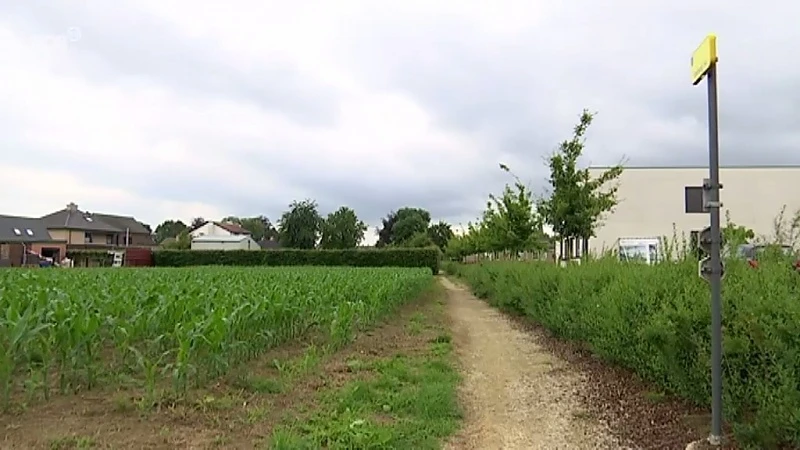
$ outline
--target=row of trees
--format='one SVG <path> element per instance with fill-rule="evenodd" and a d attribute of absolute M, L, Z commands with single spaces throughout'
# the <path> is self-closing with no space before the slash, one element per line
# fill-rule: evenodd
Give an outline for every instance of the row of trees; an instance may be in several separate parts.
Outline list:
<path fill-rule="evenodd" d="M 562 257 L 568 259 L 588 253 L 588 241 L 592 237 L 604 214 L 612 211 L 617 203 L 617 186 L 612 183 L 621 175 L 623 169 L 621 163 L 592 178 L 588 168 L 578 168 L 579 160 L 583 153 L 586 132 L 593 120 L 594 114 L 584 109 L 570 139 L 563 142 L 546 160 L 550 172 L 548 192 L 536 199 L 530 188 L 521 182 L 508 166 L 500 163 L 500 168 L 513 177 L 514 182 L 506 185 L 500 196 L 490 195 L 486 209 L 480 218 L 468 224 L 466 232 L 452 240 L 447 249 L 448 255 L 455 258 L 477 253 L 501 251 L 543 251 L 558 243 Z M 550 226 L 555 235 L 549 239 L 542 230 L 545 223 Z"/>
<path fill-rule="evenodd" d="M 256 241 L 275 240 L 284 248 L 311 249 L 315 248 L 330 249 L 355 248 L 361 243 L 368 228 L 352 208 L 343 206 L 324 217 L 320 214 L 318 204 L 312 199 L 291 202 L 288 210 L 283 213 L 276 228 L 266 216 L 243 218 L 231 216 L 223 218 L 221 222 L 236 224 L 248 230 Z M 445 222 L 431 223 L 431 214 L 422 208 L 405 207 L 389 213 L 377 230 L 379 238 L 376 247 L 425 247 L 435 245 L 444 251 L 453 235 L 452 227 Z M 179 220 L 166 220 L 157 227 L 154 233 L 156 242 L 167 248 L 188 248 L 190 244 L 189 232 L 207 222 L 204 218 L 197 217 L 188 225 Z"/>

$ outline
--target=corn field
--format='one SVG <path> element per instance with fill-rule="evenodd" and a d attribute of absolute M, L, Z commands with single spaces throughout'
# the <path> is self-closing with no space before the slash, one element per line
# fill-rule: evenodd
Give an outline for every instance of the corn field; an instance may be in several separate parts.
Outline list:
<path fill-rule="evenodd" d="M 0 385 L 3 405 L 7 407 L 16 392 L 47 399 L 54 392 L 65 393 L 92 388 L 115 376 L 131 376 L 141 381 L 150 393 L 161 380 L 168 379 L 177 394 L 226 373 L 237 363 L 249 360 L 269 349 L 313 330 L 327 335 L 332 346 L 338 346 L 348 341 L 356 328 L 372 322 L 421 293 L 432 281 L 430 269 L 290 267 L 266 268 L 199 267 L 171 269 L 0 270 Z"/>

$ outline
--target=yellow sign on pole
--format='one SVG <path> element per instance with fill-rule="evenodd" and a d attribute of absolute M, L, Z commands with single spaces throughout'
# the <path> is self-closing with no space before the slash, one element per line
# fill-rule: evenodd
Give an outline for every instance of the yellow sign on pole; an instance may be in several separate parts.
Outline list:
<path fill-rule="evenodd" d="M 708 71 L 711 66 L 716 63 L 718 59 L 717 55 L 716 40 L 716 36 L 713 34 L 709 34 L 695 51 L 692 56 L 691 63 L 691 69 L 692 83 L 695 85 L 701 81 Z"/>

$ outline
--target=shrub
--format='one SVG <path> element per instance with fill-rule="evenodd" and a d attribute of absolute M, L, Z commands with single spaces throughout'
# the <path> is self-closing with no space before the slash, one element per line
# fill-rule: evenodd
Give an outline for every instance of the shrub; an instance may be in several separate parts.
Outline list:
<path fill-rule="evenodd" d="M 238 250 L 159 250 L 154 252 L 154 266 L 175 267 L 213 265 L 240 266 L 345 266 L 368 267 L 428 267 L 437 275 L 439 268 L 439 250 L 435 248 L 392 248 L 388 249 L 306 250 L 287 249 L 258 251 Z"/>
<path fill-rule="evenodd" d="M 561 337 L 586 343 L 597 356 L 631 369 L 666 390 L 704 406 L 710 404 L 710 314 L 708 285 L 697 276 L 697 262 L 663 263 L 657 265 L 625 264 L 609 259 L 564 268 L 544 263 L 489 263 L 453 266 L 454 270 L 471 285 L 475 293 L 501 308 L 525 315 L 545 326 Z M 724 413 L 741 444 L 758 448 L 776 448 L 782 444 L 800 446 L 800 283 L 800 277 L 786 260 L 762 261 L 758 269 L 749 268 L 744 261 L 728 261 L 723 285 Z"/>

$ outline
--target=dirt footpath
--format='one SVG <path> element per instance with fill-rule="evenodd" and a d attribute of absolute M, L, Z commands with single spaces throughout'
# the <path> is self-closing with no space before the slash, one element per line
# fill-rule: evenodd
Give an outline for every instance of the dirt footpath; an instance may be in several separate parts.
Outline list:
<path fill-rule="evenodd" d="M 463 431 L 451 441 L 446 448 L 454 450 L 547 449 L 620 449 L 607 428 L 583 408 L 577 393 L 589 388 L 579 376 L 569 371 L 565 363 L 534 342 L 529 333 L 518 329 L 499 312 L 476 298 L 469 291 L 442 277 L 441 282 L 448 291 L 448 312 L 453 323 L 454 343 L 463 369 L 464 379 L 461 395 L 465 406 L 466 419 Z"/>

